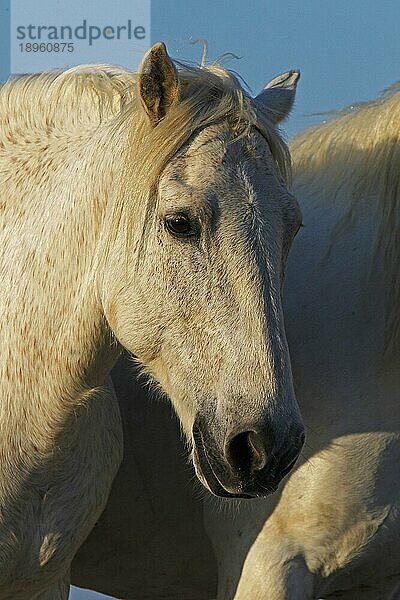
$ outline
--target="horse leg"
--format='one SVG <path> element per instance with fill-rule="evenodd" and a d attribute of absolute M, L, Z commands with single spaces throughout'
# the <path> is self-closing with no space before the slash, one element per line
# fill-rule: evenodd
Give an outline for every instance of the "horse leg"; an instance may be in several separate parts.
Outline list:
<path fill-rule="evenodd" d="M 264 544 L 260 550 L 265 550 L 266 556 L 260 556 L 263 552 L 250 552 L 245 562 L 241 578 L 238 585 L 234 600 L 282 600 L 315 600 L 315 585 L 314 576 L 309 570 L 302 555 L 293 556 L 289 548 L 285 548 L 282 543 L 276 542 L 274 544 Z"/>
<path fill-rule="evenodd" d="M 206 530 L 211 539 L 218 564 L 218 589 L 217 600 L 315 600 L 316 577 L 307 566 L 301 541 L 289 534 L 285 535 L 274 524 L 271 515 L 274 511 L 275 497 L 264 499 L 240 502 L 234 508 L 216 505 L 215 502 L 204 502 Z"/>

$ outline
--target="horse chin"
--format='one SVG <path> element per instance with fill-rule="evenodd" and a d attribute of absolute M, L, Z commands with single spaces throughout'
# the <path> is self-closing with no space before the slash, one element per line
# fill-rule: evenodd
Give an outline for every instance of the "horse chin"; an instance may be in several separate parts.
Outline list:
<path fill-rule="evenodd" d="M 192 458 L 197 477 L 205 488 L 215 496 L 222 498 L 229 498 L 233 499 L 236 498 L 249 499 L 253 497 L 253 496 L 247 494 L 232 492 L 225 489 L 220 482 L 214 472 L 205 453 L 200 451 L 200 454 L 195 446 Z"/>

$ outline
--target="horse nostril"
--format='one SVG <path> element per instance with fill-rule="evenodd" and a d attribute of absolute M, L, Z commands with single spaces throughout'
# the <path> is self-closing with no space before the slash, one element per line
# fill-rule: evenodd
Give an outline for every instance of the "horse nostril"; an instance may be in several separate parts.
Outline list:
<path fill-rule="evenodd" d="M 266 450 L 261 437 L 257 432 L 252 430 L 241 432 L 233 436 L 227 441 L 225 451 L 226 457 L 229 464 L 235 471 L 242 472 L 249 474 L 263 469 L 267 462 Z"/>

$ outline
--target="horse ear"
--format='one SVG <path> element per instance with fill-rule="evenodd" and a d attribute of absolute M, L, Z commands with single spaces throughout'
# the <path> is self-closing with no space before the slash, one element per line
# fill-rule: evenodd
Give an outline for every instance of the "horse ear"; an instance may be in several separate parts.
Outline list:
<path fill-rule="evenodd" d="M 160 42 L 154 45 L 145 55 L 139 68 L 138 77 L 138 86 L 140 99 L 152 125 L 156 126 L 159 122 L 167 113 L 170 107 L 174 104 L 178 97 L 178 75 L 175 67 L 168 54 L 164 43 Z"/>
<path fill-rule="evenodd" d="M 292 70 L 288 72 L 280 75 L 269 82 L 254 100 L 257 106 L 267 117 L 274 125 L 278 124 L 288 116 L 294 104 L 297 83 L 300 77 L 300 71 L 296 70 Z"/>

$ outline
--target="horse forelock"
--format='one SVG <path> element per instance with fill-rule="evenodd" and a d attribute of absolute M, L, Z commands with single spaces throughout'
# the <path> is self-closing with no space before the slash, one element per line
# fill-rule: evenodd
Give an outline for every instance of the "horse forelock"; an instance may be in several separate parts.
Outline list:
<path fill-rule="evenodd" d="M 377 198 L 377 204 L 369 207 L 376 212 L 376 235 L 371 265 L 371 270 L 382 259 L 385 276 L 385 335 L 384 358 L 390 362 L 400 356 L 400 271 L 398 267 L 400 260 L 400 93 L 398 83 L 389 88 L 376 100 L 351 106 L 336 114 L 340 118 L 310 128 L 295 138 L 290 147 L 293 161 L 294 177 L 299 184 L 311 185 L 313 189 L 331 190 L 333 196 L 340 193 L 342 186 L 352 186 L 352 193 L 348 195 L 348 208 L 334 230 L 331 242 L 335 244 L 342 231 L 350 225 L 356 227 L 357 210 L 368 210 L 364 201 L 373 190 L 373 196 Z"/>

